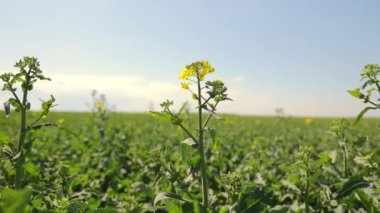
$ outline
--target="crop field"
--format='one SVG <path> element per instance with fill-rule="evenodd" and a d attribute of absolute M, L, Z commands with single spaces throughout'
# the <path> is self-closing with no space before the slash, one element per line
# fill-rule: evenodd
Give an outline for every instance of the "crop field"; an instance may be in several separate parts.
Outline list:
<path fill-rule="evenodd" d="M 274 0 L 242 1 L 190 1 L 76 0 L 57 1 L 40 0 L 36 1 L 1 1 L 0 21 L 0 213 L 380 213 L 380 53 L 379 0 L 357 1 L 279 1 Z"/>
<path fill-rule="evenodd" d="M 199 157 L 191 147 L 181 143 L 187 136 L 177 127 L 165 122 L 158 121 L 149 114 L 125 114 L 107 113 L 104 131 L 99 127 L 97 113 L 50 113 L 48 121 L 60 123 L 60 128 L 50 127 L 38 132 L 30 154 L 25 162 L 25 189 L 21 191 L 2 190 L 3 200 L 3 212 L 18 212 L 22 210 L 29 212 L 48 211 L 55 212 L 179 212 L 202 212 L 201 208 L 193 202 L 201 199 L 201 193 L 196 181 L 199 177 L 191 175 L 189 168 L 195 168 Z M 214 143 L 209 134 L 205 137 L 210 209 L 217 212 L 304 212 L 307 200 L 311 210 L 316 212 L 349 211 L 374 212 L 378 211 L 377 201 L 380 197 L 378 164 L 380 160 L 379 137 L 377 125 L 380 121 L 376 119 L 365 120 L 356 128 L 347 127 L 345 121 L 333 122 L 333 119 L 311 119 L 283 117 L 253 117 L 224 115 L 224 121 L 210 122 L 215 129 L 216 134 Z M 14 113 L 9 118 L 1 117 L 1 141 L 3 145 L 17 139 L 19 114 Z M 2 186 L 12 186 L 14 171 L 9 171 L 10 161 L 3 155 L 1 182 Z M 194 125 L 197 118 L 193 115 L 184 118 Z M 345 136 L 338 136 L 339 130 Z"/>
<path fill-rule="evenodd" d="M 33 85 L 50 79 L 42 75 L 37 58 L 25 57 L 14 65 L 20 73 L 6 73 L 1 76 L 4 91 L 13 95 L 4 104 L 4 113 L 0 120 L 1 161 L 0 166 L 0 212 L 244 212 L 379 212 L 380 185 L 379 174 L 380 153 L 378 127 L 379 119 L 362 119 L 367 110 L 376 110 L 380 107 L 374 103 L 372 92 L 380 88 L 377 77 L 380 72 L 379 65 L 367 65 L 361 76 L 367 80 L 362 87 L 347 91 L 351 95 L 367 104 L 355 119 L 300 118 L 287 116 L 279 109 L 277 117 L 255 117 L 219 114 L 216 109 L 221 102 L 232 100 L 224 83 L 218 78 L 212 81 L 206 81 L 206 76 L 216 70 L 206 61 L 198 61 L 186 66 L 179 74 L 182 89 L 198 104 L 193 111 L 186 101 L 176 111 L 174 101 L 167 100 L 161 103 L 162 111 L 153 111 L 143 114 L 125 114 L 113 112 L 104 95 L 92 92 L 91 112 L 86 113 L 50 112 L 55 105 L 55 98 L 52 94 L 48 100 L 41 100 L 41 111 L 31 111 L 28 95 L 33 92 Z"/>

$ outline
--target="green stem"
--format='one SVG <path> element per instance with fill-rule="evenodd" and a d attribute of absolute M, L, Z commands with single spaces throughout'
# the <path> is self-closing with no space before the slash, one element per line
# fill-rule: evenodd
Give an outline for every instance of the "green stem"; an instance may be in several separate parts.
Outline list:
<path fill-rule="evenodd" d="M 28 87 L 30 79 L 27 75 L 25 83 L 26 85 L 23 92 L 23 96 L 21 108 L 21 117 L 20 132 L 17 150 L 17 153 L 20 153 L 20 156 L 17 160 L 16 165 L 15 186 L 16 189 L 20 189 L 24 186 L 22 185 L 23 173 L 23 167 L 24 159 L 23 146 L 25 141 L 25 137 L 27 132 L 26 125 L 26 113 L 27 109 L 26 107 L 27 103 Z"/>
<path fill-rule="evenodd" d="M 185 126 L 181 123 L 177 124 L 181 127 L 181 129 L 185 131 L 187 135 L 193 139 L 195 143 L 199 144 L 198 143 L 198 141 Z M 169 108 L 167 108 L 167 110 L 172 117 L 176 116 L 171 112 Z"/>
<path fill-rule="evenodd" d="M 188 131 L 186 127 L 181 124 L 178 125 L 182 128 L 182 131 L 183 129 L 186 133 L 186 134 L 194 140 L 194 142 L 198 144 L 198 140 Z"/>
<path fill-rule="evenodd" d="M 19 104 L 20 108 L 22 104 L 16 93 L 14 92 L 12 88 L 10 89 L 12 90 L 10 90 L 16 100 L 16 102 Z"/>
<path fill-rule="evenodd" d="M 306 182 L 305 197 L 305 212 L 308 213 L 309 213 L 309 184 L 310 184 L 309 182 L 310 174 L 308 160 L 306 162 Z"/>
<path fill-rule="evenodd" d="M 206 127 L 212 116 L 212 113 L 210 113 L 206 119 L 206 120 L 203 125 L 203 129 Z M 215 105 L 215 108 L 217 106 L 219 102 L 218 101 Z"/>
<path fill-rule="evenodd" d="M 200 82 L 199 73 L 197 75 L 198 96 L 198 117 L 199 125 L 198 123 L 199 130 L 198 128 L 199 134 L 199 140 L 198 138 L 199 145 L 199 149 L 201 160 L 201 170 L 202 198 L 202 202 L 205 208 L 208 208 L 208 188 L 207 181 L 206 164 L 203 141 L 203 131 L 204 133 L 202 118 L 202 98 Z"/>
<path fill-rule="evenodd" d="M 344 141 L 343 147 L 343 151 L 342 149 L 343 155 L 344 165 L 343 170 L 344 168 L 344 177 L 347 177 L 348 175 L 348 153 L 347 148 L 345 143 Z"/>

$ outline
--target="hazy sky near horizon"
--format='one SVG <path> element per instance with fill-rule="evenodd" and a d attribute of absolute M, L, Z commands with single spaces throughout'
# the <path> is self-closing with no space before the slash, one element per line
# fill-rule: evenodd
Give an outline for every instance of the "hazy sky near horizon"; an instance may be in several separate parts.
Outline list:
<path fill-rule="evenodd" d="M 57 99 L 57 110 L 89 110 L 91 89 L 95 89 L 107 96 L 109 103 L 116 105 L 117 111 L 147 111 L 151 102 L 158 111 L 158 104 L 165 99 L 174 99 L 179 104 L 187 97 L 180 88 L 178 76 L 183 66 L 197 60 L 207 59 L 217 70 L 210 78 L 221 77 L 227 84 L 234 101 L 221 106 L 220 111 L 225 112 L 243 114 L 272 115 L 276 107 L 284 108 L 286 113 L 297 116 L 354 116 L 364 107 L 359 101 L 350 97 L 345 90 L 360 86 L 360 72 L 366 63 L 380 63 L 380 12 L 380 0 L 361 1 L 299 0 L 255 0 L 233 1 L 228 0 L 184 1 L 165 0 L 147 1 L 112 0 L 18 1 L 0 0 L 0 73 L 14 71 L 13 64 L 25 55 L 39 57 L 44 73 L 54 81 L 37 83 L 31 102 L 37 108 L 38 99 L 53 94 Z M 10 95 L 0 91 L 0 101 L 5 101 Z"/>

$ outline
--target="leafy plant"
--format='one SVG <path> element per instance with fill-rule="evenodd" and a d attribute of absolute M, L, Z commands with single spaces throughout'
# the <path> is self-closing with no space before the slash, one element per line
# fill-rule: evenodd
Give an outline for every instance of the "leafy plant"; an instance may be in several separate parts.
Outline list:
<path fill-rule="evenodd" d="M 342 171 L 343 177 L 347 177 L 349 174 L 349 165 L 348 161 L 349 157 L 349 152 L 347 146 L 347 131 L 351 129 L 351 125 L 348 120 L 343 119 L 339 119 L 341 120 L 334 120 L 331 129 L 335 134 L 337 139 L 338 139 L 341 150 L 342 158 Z"/>
<path fill-rule="evenodd" d="M 380 74 L 380 68 L 379 64 L 369 64 L 365 66 L 361 75 L 362 76 L 361 81 L 365 81 L 361 87 L 356 88 L 352 90 L 348 90 L 348 93 L 352 95 L 354 97 L 361 100 L 366 104 L 369 105 L 363 109 L 358 115 L 355 121 L 355 125 L 356 124 L 361 120 L 365 113 L 369 111 L 370 110 L 375 110 L 380 108 L 379 98 L 375 98 L 375 100 L 373 100 L 374 96 L 373 92 L 375 91 L 379 93 L 380 95 L 380 81 L 378 78 Z"/>
<path fill-rule="evenodd" d="M 171 109 L 171 107 L 175 102 L 167 100 L 160 105 L 164 109 L 160 112 L 152 112 L 153 116 L 162 119 L 170 121 L 174 125 L 178 126 L 187 134 L 189 138 L 185 139 L 182 143 L 189 146 L 194 149 L 198 150 L 201 174 L 200 181 L 201 179 L 202 202 L 204 207 L 208 208 L 209 204 L 208 193 L 208 181 L 206 165 L 204 135 L 204 131 L 209 131 L 212 138 L 214 139 L 215 131 L 208 126 L 211 117 L 220 118 L 216 113 L 216 111 L 218 104 L 224 101 L 231 100 L 227 94 L 227 88 L 221 80 L 219 79 L 212 81 L 207 81 L 204 83 L 206 75 L 215 71 L 215 69 L 206 61 L 198 61 L 186 66 L 181 72 L 179 77 L 181 81 L 181 87 L 186 91 L 190 92 L 191 96 L 197 103 L 198 116 L 197 119 L 198 122 L 197 135 L 193 134 L 183 123 L 183 119 L 181 118 L 181 114 L 186 107 L 187 103 L 183 104 L 178 113 L 174 113 Z M 203 119 L 204 111 L 208 112 L 207 119 Z M 192 171 L 196 173 L 198 171 Z"/>
<path fill-rule="evenodd" d="M 109 119 L 108 115 L 109 107 L 107 103 L 106 97 L 104 94 L 100 94 L 95 90 L 93 90 L 91 96 L 92 94 L 92 104 L 93 122 L 95 125 L 98 131 L 100 139 L 104 139 L 105 137 L 105 133 L 107 126 L 107 120 Z"/>
<path fill-rule="evenodd" d="M 12 163 L 12 168 L 14 165 L 16 170 L 15 179 L 15 188 L 20 190 L 23 186 L 23 166 L 26 156 L 30 154 L 32 145 L 35 139 L 33 133 L 40 128 L 55 125 L 51 123 L 43 123 L 41 122 L 48 114 L 51 108 L 54 106 L 55 98 L 51 95 L 50 99 L 42 102 L 42 109 L 37 117 L 32 122 L 28 122 L 27 118 L 27 114 L 30 110 L 31 105 L 28 99 L 29 92 L 33 90 L 34 85 L 37 81 L 44 80 L 51 80 L 44 76 L 40 68 L 40 64 L 37 58 L 33 57 L 24 57 L 15 64 L 15 68 L 19 68 L 19 72 L 15 74 L 11 73 L 3 73 L 0 77 L 4 84 L 3 87 L 3 91 L 8 91 L 14 96 L 4 103 L 6 116 L 9 116 L 10 112 L 10 106 L 14 107 L 16 112 L 21 112 L 19 134 L 19 141 L 11 146 L 13 147 L 4 147 L 3 152 L 9 159 Z M 21 86 L 21 95 L 17 93 L 17 86 Z"/>
<path fill-rule="evenodd" d="M 299 150 L 296 156 L 297 162 L 300 166 L 300 170 L 301 169 L 305 172 L 304 183 L 304 188 L 303 193 L 305 201 L 305 212 L 310 212 L 310 193 L 311 183 L 312 169 L 310 163 L 312 152 L 311 147 L 300 146 Z"/>

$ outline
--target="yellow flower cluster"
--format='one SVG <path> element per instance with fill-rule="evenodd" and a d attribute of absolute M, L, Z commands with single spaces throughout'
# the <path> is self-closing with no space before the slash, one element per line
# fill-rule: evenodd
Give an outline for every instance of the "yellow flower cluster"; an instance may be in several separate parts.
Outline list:
<path fill-rule="evenodd" d="M 200 73 L 200 80 L 203 81 L 205 76 L 209 73 L 213 73 L 215 70 L 215 68 L 210 65 L 208 61 L 202 61 L 201 63 L 202 71 Z"/>
<path fill-rule="evenodd" d="M 193 83 L 189 82 L 182 82 L 181 84 L 182 90 L 183 88 L 186 92 L 189 88 L 189 86 Z"/>
<path fill-rule="evenodd" d="M 60 124 L 64 124 L 65 120 L 62 118 L 61 118 L 57 120 L 57 123 Z"/>
<path fill-rule="evenodd" d="M 179 78 L 181 79 L 179 80 L 185 80 L 193 76 L 195 76 L 196 73 L 194 67 L 193 68 L 190 64 L 189 66 L 187 66 L 184 68 L 183 69 L 180 74 Z"/>
<path fill-rule="evenodd" d="M 106 110 L 107 108 L 107 107 L 104 103 L 100 101 L 96 101 L 94 104 L 95 108 L 99 110 Z"/>
<path fill-rule="evenodd" d="M 308 125 L 309 125 L 313 123 L 313 119 L 311 118 L 306 118 L 305 120 L 305 124 Z"/>
<path fill-rule="evenodd" d="M 186 80 L 191 77 L 196 76 L 196 78 L 199 74 L 199 80 L 202 81 L 203 81 L 205 76 L 209 73 L 213 73 L 215 70 L 215 68 L 210 65 L 208 61 L 198 61 L 186 66 L 185 67 L 181 72 L 179 77 L 181 81 L 182 80 Z"/>

